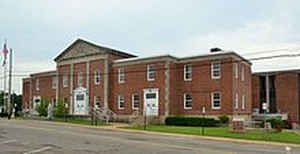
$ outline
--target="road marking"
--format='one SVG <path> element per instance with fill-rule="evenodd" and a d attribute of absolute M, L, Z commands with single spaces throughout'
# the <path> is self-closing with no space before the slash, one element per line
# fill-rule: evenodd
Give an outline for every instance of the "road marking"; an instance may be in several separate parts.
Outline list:
<path fill-rule="evenodd" d="M 16 140 L 12 139 L 14 140 L 9 140 L 0 142 L 0 144 L 4 144 L 16 142 L 18 140 Z"/>
<path fill-rule="evenodd" d="M 49 146 L 48 146 L 38 149 L 27 152 L 23 153 L 26 154 L 32 154 L 42 152 L 53 148 Z"/>

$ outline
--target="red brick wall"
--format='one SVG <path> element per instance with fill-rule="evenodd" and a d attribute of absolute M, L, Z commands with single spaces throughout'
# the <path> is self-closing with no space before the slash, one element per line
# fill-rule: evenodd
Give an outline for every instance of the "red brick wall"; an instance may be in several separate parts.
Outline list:
<path fill-rule="evenodd" d="M 277 109 L 284 113 L 288 113 L 289 117 L 289 120 L 295 121 L 299 121 L 298 114 L 299 116 L 299 105 L 298 107 L 299 99 L 299 88 L 298 86 L 299 78 L 297 73 L 291 73 L 281 73 L 277 75 L 276 75 L 275 79 L 276 93 L 276 97 Z"/>
<path fill-rule="evenodd" d="M 164 110 L 165 78 L 165 72 L 164 68 L 165 66 L 165 62 L 157 62 L 148 64 L 155 64 L 156 73 L 155 76 L 155 81 L 147 81 L 147 63 L 141 64 L 137 64 L 124 66 L 125 74 L 125 83 L 118 84 L 118 79 L 118 67 L 112 67 L 110 75 L 110 90 L 109 107 L 115 112 L 119 114 L 131 114 L 133 110 L 132 107 L 132 100 L 131 98 L 133 93 L 138 92 L 140 97 L 140 110 L 142 113 L 144 100 L 143 95 L 143 90 L 146 88 L 159 88 L 159 115 L 164 115 Z M 120 110 L 118 106 L 117 98 L 119 93 L 123 94 L 125 98 L 125 108 Z"/>
<path fill-rule="evenodd" d="M 58 98 L 61 100 L 65 99 L 63 98 L 68 98 L 69 101 L 70 97 L 70 65 L 61 65 L 63 66 L 59 66 L 57 67 L 59 74 L 59 89 L 58 96 L 59 94 Z M 67 74 L 68 76 L 68 87 L 63 87 L 63 78 L 64 74 Z"/>
<path fill-rule="evenodd" d="M 258 75 L 252 75 L 252 107 L 255 108 L 259 109 L 260 107 L 260 80 Z"/>
<path fill-rule="evenodd" d="M 90 102 L 90 106 L 94 106 L 94 96 L 96 96 L 100 97 L 100 101 L 103 102 L 104 102 L 104 77 L 108 74 L 103 74 L 104 72 L 104 60 L 95 60 L 90 62 L 90 97 L 91 95 Z M 94 74 L 97 69 L 101 74 L 101 78 L 100 83 L 99 85 L 95 85 Z"/>
<path fill-rule="evenodd" d="M 29 108 L 29 105 L 31 104 L 29 104 L 31 100 L 30 95 L 30 81 L 24 81 L 23 79 L 22 94 L 22 106 L 25 110 L 25 108 Z"/>

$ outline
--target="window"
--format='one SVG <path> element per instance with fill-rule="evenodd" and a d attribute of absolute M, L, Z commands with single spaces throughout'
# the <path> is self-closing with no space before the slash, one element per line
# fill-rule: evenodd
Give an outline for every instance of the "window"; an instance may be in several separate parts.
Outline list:
<path fill-rule="evenodd" d="M 52 79 L 52 88 L 55 89 L 57 88 L 57 77 L 55 75 Z"/>
<path fill-rule="evenodd" d="M 235 100 L 235 109 L 238 109 L 238 93 L 236 91 L 234 102 Z"/>
<path fill-rule="evenodd" d="M 94 75 L 94 79 L 95 85 L 99 85 L 100 84 L 101 76 L 100 72 L 99 71 L 95 71 Z"/>
<path fill-rule="evenodd" d="M 235 78 L 238 79 L 238 63 L 236 63 L 234 64 L 235 70 Z"/>
<path fill-rule="evenodd" d="M 125 101 L 124 99 L 124 95 L 120 94 L 118 96 L 118 108 L 120 109 L 124 109 Z"/>
<path fill-rule="evenodd" d="M 192 109 L 192 95 L 190 94 L 184 94 L 184 109 Z"/>
<path fill-rule="evenodd" d="M 84 94 L 79 94 L 77 95 L 76 96 L 76 101 L 84 101 Z"/>
<path fill-rule="evenodd" d="M 124 83 L 125 81 L 125 75 L 124 68 L 119 68 L 118 71 L 118 79 L 119 83 Z"/>
<path fill-rule="evenodd" d="M 245 68 L 243 64 L 241 67 L 242 74 L 241 72 L 241 80 L 244 81 L 245 79 Z"/>
<path fill-rule="evenodd" d="M 154 68 L 155 70 L 154 64 L 149 64 L 151 65 L 147 65 L 147 80 L 150 81 L 154 81 L 155 79 L 155 72 Z"/>
<path fill-rule="evenodd" d="M 36 79 L 36 90 L 39 91 L 40 90 L 39 85 L 39 79 Z"/>
<path fill-rule="evenodd" d="M 63 85 L 64 89 L 66 87 L 68 87 L 68 76 L 69 75 L 65 74 L 63 76 Z"/>
<path fill-rule="evenodd" d="M 211 65 L 211 73 L 212 79 L 220 79 L 221 75 L 221 66 L 220 62 L 213 62 Z"/>
<path fill-rule="evenodd" d="M 189 81 L 192 80 L 192 66 L 190 65 L 184 65 L 184 79 L 185 81 Z"/>
<path fill-rule="evenodd" d="M 94 96 L 94 108 L 100 108 L 101 107 L 100 98 L 99 96 Z"/>
<path fill-rule="evenodd" d="M 246 98 L 245 94 L 243 94 L 242 99 L 242 109 L 245 109 L 246 103 Z"/>
<path fill-rule="evenodd" d="M 138 93 L 134 93 L 132 96 L 132 108 L 135 109 L 139 109 L 139 94 Z"/>
<path fill-rule="evenodd" d="M 78 80 L 77 78 L 78 82 L 78 86 L 81 87 L 82 87 L 83 83 L 83 76 L 82 72 L 79 72 L 78 75 Z"/>
<path fill-rule="evenodd" d="M 212 99 L 211 97 L 212 103 L 212 109 L 221 109 L 221 96 L 220 92 L 213 92 L 211 95 Z"/>

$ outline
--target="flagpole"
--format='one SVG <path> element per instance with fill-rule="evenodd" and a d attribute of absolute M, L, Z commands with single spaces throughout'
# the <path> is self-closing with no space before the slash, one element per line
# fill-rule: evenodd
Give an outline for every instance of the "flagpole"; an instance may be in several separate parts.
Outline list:
<path fill-rule="evenodd" d="M 10 103 L 12 103 L 11 98 L 12 80 L 12 58 L 13 54 L 12 54 L 13 52 L 11 48 L 10 47 L 9 58 L 10 58 L 9 61 L 9 77 L 8 81 L 9 79 L 8 83 L 9 81 L 8 94 L 8 102 L 9 116 L 13 115 L 12 114 L 12 109 L 13 105 Z"/>
<path fill-rule="evenodd" d="M 7 114 L 8 110 L 7 97 L 6 89 L 7 83 L 7 79 L 6 75 L 7 71 L 7 65 L 4 63 L 4 96 L 3 97 L 4 101 L 3 105 L 4 103 L 4 110 Z M 7 39 L 4 39 L 4 44 L 7 45 Z M 6 59 L 4 59 L 4 62 L 5 62 Z"/>

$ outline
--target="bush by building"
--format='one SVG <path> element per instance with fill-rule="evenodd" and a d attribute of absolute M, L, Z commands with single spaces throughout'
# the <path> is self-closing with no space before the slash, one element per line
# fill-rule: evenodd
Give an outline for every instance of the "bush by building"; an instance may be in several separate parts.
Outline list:
<path fill-rule="evenodd" d="M 62 117 L 66 116 L 68 112 L 67 113 L 68 110 L 65 106 L 64 102 L 61 100 L 59 100 L 55 108 L 54 109 L 54 115 L 53 113 L 54 117 L 62 118 L 60 117 Z"/>
<path fill-rule="evenodd" d="M 167 125 L 180 126 L 199 126 L 214 127 L 218 125 L 219 123 L 219 121 L 214 119 L 215 118 L 209 118 L 193 117 L 167 117 L 165 121 L 166 126 Z"/>
<path fill-rule="evenodd" d="M 224 114 L 225 115 L 222 115 L 218 117 L 219 119 L 221 124 L 228 124 L 229 122 L 229 117 L 228 116 Z"/>
<path fill-rule="evenodd" d="M 46 99 L 42 99 L 40 103 L 38 105 L 37 103 L 36 110 L 39 114 L 39 116 L 44 116 L 45 118 L 48 114 L 48 107 L 49 101 Z"/>

